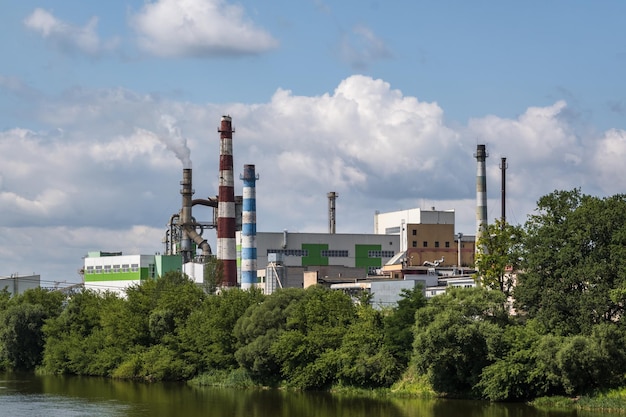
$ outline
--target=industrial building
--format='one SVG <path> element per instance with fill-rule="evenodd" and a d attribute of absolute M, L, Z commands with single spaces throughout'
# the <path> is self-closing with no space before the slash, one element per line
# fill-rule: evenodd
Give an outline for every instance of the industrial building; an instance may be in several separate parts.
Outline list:
<path fill-rule="evenodd" d="M 125 255 L 121 252 L 105 252 L 99 251 L 88 253 L 84 260 L 83 276 L 85 289 L 113 292 L 124 296 L 125 289 L 133 285 L 139 285 L 142 281 L 156 278 L 170 271 L 182 271 L 182 257 L 178 255 Z"/>
<path fill-rule="evenodd" d="M 9 292 L 13 296 L 23 294 L 26 290 L 40 287 L 40 281 L 41 283 L 40 275 L 35 275 L 21 276 L 18 274 L 13 274 L 6 277 L 0 277 L 0 291 L 5 290 Z"/>

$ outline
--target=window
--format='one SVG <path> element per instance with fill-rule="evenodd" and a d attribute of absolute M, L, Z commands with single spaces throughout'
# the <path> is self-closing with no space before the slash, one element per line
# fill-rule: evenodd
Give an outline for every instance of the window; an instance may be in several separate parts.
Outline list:
<path fill-rule="evenodd" d="M 100 266 L 96 266 L 95 269 L 95 273 L 97 274 L 102 273 L 102 268 L 104 267 Z"/>
<path fill-rule="evenodd" d="M 412 235 L 415 236 L 416 236 L 417 232 L 416 234 L 417 230 L 415 229 L 412 230 Z"/>
<path fill-rule="evenodd" d="M 278 253 L 282 254 L 286 256 L 298 256 L 307 257 L 308 255 L 308 250 L 286 249 L 269 249 L 268 248 L 267 253 Z"/>
<path fill-rule="evenodd" d="M 381 250 L 383 251 L 377 250 L 373 250 L 375 251 L 368 251 L 368 257 L 371 258 L 390 258 L 394 256 L 395 255 L 394 251 L 389 251 Z"/>
<path fill-rule="evenodd" d="M 348 251 L 346 250 L 322 250 L 321 252 L 321 256 L 324 257 L 348 257 Z"/>
<path fill-rule="evenodd" d="M 120 272 L 120 265 L 113 265 L 113 272 Z"/>
<path fill-rule="evenodd" d="M 450 242 L 448 241 L 445 242 L 445 247 L 448 248 L 450 247 Z"/>
<path fill-rule="evenodd" d="M 139 265 L 137 264 L 131 264 L 131 271 L 134 272 L 138 272 L 139 268 Z"/>
<path fill-rule="evenodd" d="M 423 247 L 428 247 L 428 242 L 427 241 L 423 241 Z"/>
<path fill-rule="evenodd" d="M 122 264 L 122 272 L 129 272 L 129 265 L 127 264 Z"/>
<path fill-rule="evenodd" d="M 104 273 L 110 273 L 111 271 L 111 265 L 105 265 L 104 268 Z"/>
<path fill-rule="evenodd" d="M 417 247 L 417 241 L 412 241 L 412 247 Z"/>
<path fill-rule="evenodd" d="M 435 248 L 439 248 L 439 241 L 435 241 Z"/>

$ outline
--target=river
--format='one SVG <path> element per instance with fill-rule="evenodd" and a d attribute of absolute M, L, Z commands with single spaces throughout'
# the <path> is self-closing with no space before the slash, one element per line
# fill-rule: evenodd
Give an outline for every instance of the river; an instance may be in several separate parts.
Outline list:
<path fill-rule="evenodd" d="M 563 417 L 598 416 L 602 414 L 540 411 L 522 404 L 496 404 L 487 402 L 431 399 L 385 399 L 357 398 L 341 395 L 337 396 L 324 393 L 305 393 L 274 390 L 245 390 L 218 388 L 194 388 L 185 384 L 167 383 L 146 384 L 100 378 L 79 377 L 41 376 L 0 373 L 0 416 L 5 417 L 166 417 L 193 417 L 200 416 L 223 417 L 490 417 Z"/>

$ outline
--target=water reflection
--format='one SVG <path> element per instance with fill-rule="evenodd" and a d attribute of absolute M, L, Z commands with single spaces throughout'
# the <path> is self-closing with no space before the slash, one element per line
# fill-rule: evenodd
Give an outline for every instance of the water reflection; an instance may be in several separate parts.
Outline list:
<path fill-rule="evenodd" d="M 209 388 L 196 388 L 183 384 L 162 383 L 154 384 L 137 383 L 99 378 L 19 375 L 0 375 L 0 415 L 19 416 L 23 415 L 52 417 L 63 416 L 166 417 L 174 416 L 249 417 L 569 417 L 577 416 L 576 412 L 552 412 L 540 411 L 522 404 L 497 404 L 485 402 L 429 399 L 395 399 L 385 400 L 344 396 L 335 396 L 325 393 L 305 393 L 274 390 L 244 390 Z M 599 415 L 588 413 L 584 416 Z"/>

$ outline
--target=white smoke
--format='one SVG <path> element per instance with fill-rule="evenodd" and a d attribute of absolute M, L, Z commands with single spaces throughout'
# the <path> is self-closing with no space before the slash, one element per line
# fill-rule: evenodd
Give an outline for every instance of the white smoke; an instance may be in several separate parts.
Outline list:
<path fill-rule="evenodd" d="M 174 152 L 177 158 L 181 160 L 184 168 L 191 168 L 192 166 L 190 155 L 190 150 L 187 145 L 187 139 L 182 136 L 180 129 L 177 125 L 176 119 L 170 115 L 162 115 L 160 121 L 162 126 L 167 130 L 168 134 L 164 136 L 160 135 L 157 135 L 159 140 L 169 149 Z"/>

